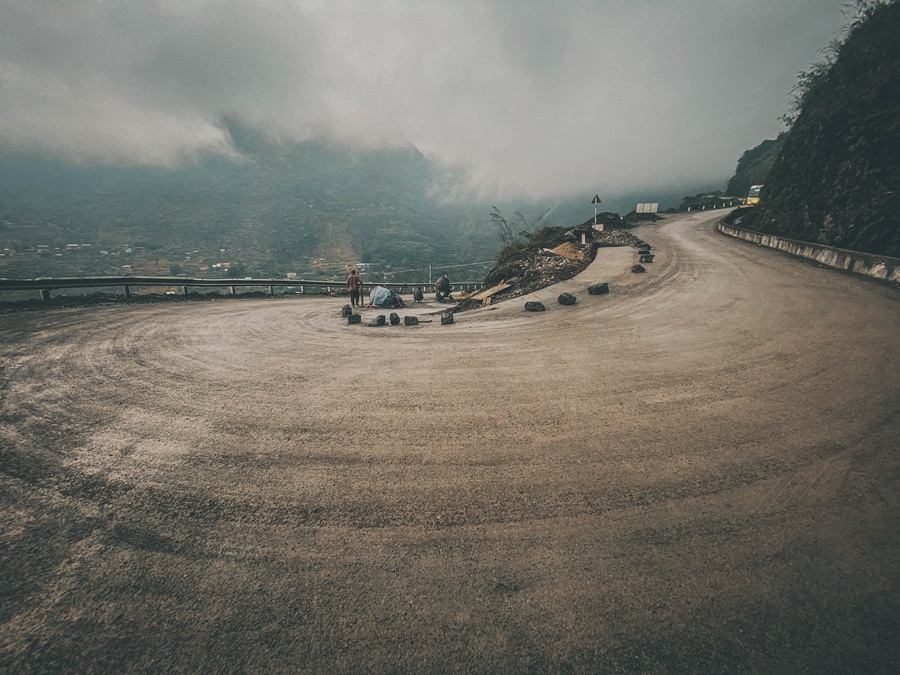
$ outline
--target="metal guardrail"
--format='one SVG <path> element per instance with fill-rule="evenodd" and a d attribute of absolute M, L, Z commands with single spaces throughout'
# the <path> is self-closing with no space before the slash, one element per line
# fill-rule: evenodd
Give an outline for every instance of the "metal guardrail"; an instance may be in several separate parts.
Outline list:
<path fill-rule="evenodd" d="M 273 296 L 275 287 L 291 287 L 299 289 L 299 294 L 305 294 L 307 288 L 324 288 L 326 293 L 333 293 L 335 289 L 342 290 L 346 287 L 342 282 L 330 281 L 291 279 L 211 279 L 176 277 L 119 276 L 117 277 L 86 277 L 19 279 L 0 279 L 0 291 L 38 291 L 42 300 L 50 301 L 50 291 L 64 289 L 116 287 L 123 287 L 125 298 L 131 297 L 131 286 L 174 287 L 180 288 L 183 295 L 187 295 L 189 288 L 209 287 L 230 289 L 230 295 L 236 295 L 238 287 L 266 287 Z M 364 288 L 378 285 L 399 290 L 403 292 L 418 287 L 430 290 L 433 283 L 418 282 L 366 284 L 364 280 Z M 451 290 L 474 290 L 481 287 L 481 282 L 466 281 L 451 284 Z"/>
<path fill-rule="evenodd" d="M 757 245 L 781 251 L 791 255 L 812 260 L 825 266 L 890 282 L 900 283 L 900 259 L 886 256 L 838 248 L 816 243 L 800 241 L 772 234 L 763 233 L 731 225 L 723 217 L 717 225 L 717 230 L 723 234 L 744 240 Z"/>

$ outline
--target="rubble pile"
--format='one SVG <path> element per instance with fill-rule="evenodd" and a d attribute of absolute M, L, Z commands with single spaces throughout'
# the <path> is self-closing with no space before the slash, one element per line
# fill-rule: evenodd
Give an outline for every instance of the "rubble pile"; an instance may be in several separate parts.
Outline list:
<path fill-rule="evenodd" d="M 642 240 L 621 228 L 593 232 L 593 241 L 585 245 L 576 244 L 573 231 L 567 232 L 558 240 L 544 242 L 542 247 L 526 255 L 513 257 L 497 265 L 484 280 L 483 288 L 501 287 L 486 298 L 479 296 L 461 300 L 453 311 L 462 311 L 527 294 L 573 277 L 585 269 L 593 260 L 598 248 L 614 246 L 632 246 L 638 249 L 648 245 Z"/>
<path fill-rule="evenodd" d="M 624 230 L 618 229 L 613 230 L 607 230 L 600 232 L 595 232 L 594 237 L 594 242 L 596 246 L 630 246 L 639 247 L 646 244 L 644 241 L 632 234 Z"/>
<path fill-rule="evenodd" d="M 586 268 L 593 258 L 590 245 L 584 246 L 567 243 L 566 254 L 579 254 L 572 257 L 566 257 L 545 249 L 540 250 L 524 258 L 512 259 L 495 267 L 484 281 L 485 288 L 504 283 L 510 286 L 493 294 L 489 301 L 494 302 L 524 295 L 567 279 L 571 278 Z M 462 300 L 453 311 L 462 311 L 482 306 L 484 300 L 472 298 Z"/>

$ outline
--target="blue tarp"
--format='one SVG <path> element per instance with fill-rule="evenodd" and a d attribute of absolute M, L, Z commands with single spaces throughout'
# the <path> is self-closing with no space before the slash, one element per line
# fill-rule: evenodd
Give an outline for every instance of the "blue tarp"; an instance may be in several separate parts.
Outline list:
<path fill-rule="evenodd" d="M 370 305 L 386 308 L 393 308 L 403 306 L 402 300 L 397 293 L 387 288 L 380 286 L 375 286 L 369 291 Z"/>

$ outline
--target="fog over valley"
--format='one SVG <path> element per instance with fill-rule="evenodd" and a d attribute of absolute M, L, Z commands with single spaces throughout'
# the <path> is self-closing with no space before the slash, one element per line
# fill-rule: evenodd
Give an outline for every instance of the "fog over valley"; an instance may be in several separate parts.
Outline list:
<path fill-rule="evenodd" d="M 413 144 L 481 198 L 555 198 L 602 190 L 604 197 L 650 188 L 679 190 L 725 182 L 743 151 L 778 133 L 791 86 L 844 24 L 843 0 L 768 0 L 749 3 L 734 0 L 558 2 L 492 2 L 485 0 L 295 2 L 268 0 L 246 3 L 218 0 L 66 1 L 0 0 L 0 158 L 39 156 L 74 163 L 175 168 L 200 156 L 219 155 L 240 162 L 243 156 L 229 133 L 228 118 L 287 142 L 322 136 L 369 148 Z"/>

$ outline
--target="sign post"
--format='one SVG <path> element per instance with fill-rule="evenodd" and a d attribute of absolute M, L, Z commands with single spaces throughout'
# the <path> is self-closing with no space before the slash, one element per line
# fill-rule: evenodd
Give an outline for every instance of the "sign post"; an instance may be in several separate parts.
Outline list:
<path fill-rule="evenodd" d="M 598 206 L 601 202 L 599 195 L 595 195 L 591 202 L 594 206 L 594 229 L 598 229 L 597 224 Z M 600 231 L 603 231 L 603 227 L 602 224 L 599 228 Z"/>

